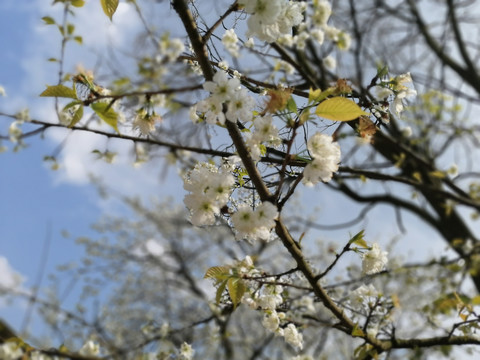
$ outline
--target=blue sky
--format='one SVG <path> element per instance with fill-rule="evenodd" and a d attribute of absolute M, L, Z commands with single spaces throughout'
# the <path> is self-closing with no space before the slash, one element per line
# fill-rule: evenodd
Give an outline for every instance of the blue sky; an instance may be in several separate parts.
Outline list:
<path fill-rule="evenodd" d="M 146 197 L 150 194 L 181 196 L 181 183 L 173 170 L 168 172 L 167 180 L 174 180 L 160 185 L 158 167 L 134 169 L 130 149 L 122 143 L 109 142 L 109 149 L 118 149 L 120 153 L 115 165 L 108 165 L 102 161 L 96 161 L 90 150 L 105 148 L 105 139 L 87 134 L 69 134 L 63 130 L 47 131 L 43 139 L 37 136 L 26 140 L 28 147 L 16 153 L 11 152 L 13 147 L 7 140 L 2 143 L 10 149 L 0 156 L 0 284 L 11 284 L 12 275 L 19 274 L 24 278 L 23 288 L 37 285 L 38 274 L 43 271 L 43 285 L 47 284 L 47 275 L 55 271 L 56 266 L 79 258 L 82 250 L 72 242 L 76 236 L 96 235 L 89 227 L 103 213 L 122 212 L 118 202 L 101 200 L 94 186 L 90 185 L 88 179 L 90 174 L 101 177 L 115 191 L 124 195 L 140 194 Z M 45 14 L 58 18 L 62 5 L 51 6 L 51 1 L 39 0 L 24 2 L 4 0 L 0 3 L 0 44 L 2 51 L 0 58 L 0 86 L 5 87 L 7 97 L 0 97 L 0 112 L 13 114 L 26 107 L 30 109 L 31 118 L 55 122 L 53 100 L 38 97 L 47 84 L 56 84 L 58 70 L 55 64 L 48 62 L 47 58 L 59 56 L 60 37 L 54 26 L 46 26 L 41 19 Z M 93 1 L 80 10 L 73 21 L 84 38 L 85 46 L 70 45 L 67 49 L 65 70 L 73 72 L 79 63 L 86 68 L 94 66 L 96 59 L 95 52 L 112 42 L 121 47 L 120 40 L 130 40 L 130 31 L 139 24 L 121 3 L 112 25 L 102 13 L 98 1 Z M 5 318 L 17 328 L 22 321 L 24 309 L 20 306 L 10 306 L 0 303 L 0 317 Z M 69 135 L 58 159 L 61 166 L 58 171 L 52 171 L 43 160 L 43 156 L 50 155 Z M 0 117 L 0 128 L 4 134 L 11 120 Z M 41 254 L 46 248 L 48 253 L 45 269 L 41 264 L 43 260 Z M 60 233 L 65 229 L 73 236 L 69 239 L 64 238 Z"/>

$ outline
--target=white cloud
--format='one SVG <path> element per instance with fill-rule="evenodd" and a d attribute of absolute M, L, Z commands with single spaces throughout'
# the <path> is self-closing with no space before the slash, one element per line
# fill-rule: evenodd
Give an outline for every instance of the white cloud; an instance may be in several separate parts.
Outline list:
<path fill-rule="evenodd" d="M 26 279 L 19 273 L 14 270 L 10 265 L 6 257 L 0 256 L 0 287 L 4 289 L 19 289 Z"/>

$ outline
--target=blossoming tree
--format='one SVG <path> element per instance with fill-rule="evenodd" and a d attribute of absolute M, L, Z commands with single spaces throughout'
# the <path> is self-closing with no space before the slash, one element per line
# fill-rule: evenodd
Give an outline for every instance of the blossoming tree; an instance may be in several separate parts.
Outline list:
<path fill-rule="evenodd" d="M 130 254 L 118 244 L 114 259 L 126 259 L 141 267 L 140 277 L 154 281 L 149 275 L 167 271 L 163 284 L 169 284 L 177 275 L 193 300 L 172 306 L 178 313 L 161 326 L 154 315 L 139 315 L 136 321 L 145 321 L 144 329 L 95 329 L 97 342 L 88 340 L 76 354 L 67 348 L 45 350 L 12 338 L 0 347 L 4 358 L 32 357 L 117 358 L 192 358 L 195 352 L 203 357 L 316 359 L 325 347 L 325 330 L 346 341 L 347 358 L 405 357 L 405 351 L 420 357 L 422 349 L 440 349 L 445 353 L 455 346 L 480 344 L 477 332 L 479 298 L 474 291 L 480 288 L 478 241 L 472 228 L 457 205 L 478 212 L 478 184 L 457 177 L 455 165 L 444 169 L 436 162 L 463 133 L 475 137 L 475 129 L 455 122 L 459 107 L 449 105 L 447 95 L 428 91 L 406 112 L 407 100 L 417 96 L 410 73 L 414 68 L 391 73 L 384 64 L 373 68 L 364 42 L 380 32 L 382 21 L 373 26 L 367 19 L 374 14 L 417 27 L 434 59 L 469 84 L 470 90 L 456 94 L 466 102 L 470 92 L 480 93 L 471 47 L 463 38 L 454 1 L 446 1 L 445 12 L 452 28 L 444 31 L 456 39 L 459 55 L 450 58 L 420 13 L 423 8 L 412 0 L 397 6 L 386 1 L 339 2 L 334 20 L 330 1 L 244 0 L 215 3 L 215 17 L 211 12 L 212 3 L 172 0 L 170 5 L 158 3 L 178 21 L 170 26 L 182 29 L 183 39 L 155 33 L 144 20 L 140 1 L 126 1 L 143 19 L 148 39 L 154 44 L 155 56 L 140 56 L 137 74 L 128 79 L 112 79 L 111 87 L 98 86 L 93 73 L 86 71 L 61 76 L 56 85 L 47 86 L 40 96 L 56 98 L 58 121 L 47 122 L 16 113 L 7 137 L 20 148 L 28 136 L 56 127 L 91 132 L 135 144 L 136 156 L 148 161 L 148 153 L 165 148 L 180 170 L 186 193 L 184 199 L 192 232 L 203 248 L 224 249 L 224 238 L 231 238 L 234 256 L 212 257 L 196 262 L 193 250 L 187 258 L 172 239 L 183 238 L 173 231 L 168 234 L 168 258 L 135 240 Z M 402 265 L 361 231 L 344 239 L 342 248 L 332 250 L 327 243 L 314 243 L 302 226 L 315 228 L 316 224 L 297 214 L 291 204 L 300 190 L 322 192 L 327 188 L 365 205 L 359 220 L 376 204 L 388 204 L 397 210 L 399 228 L 404 228 L 400 213 L 410 212 L 439 232 L 456 255 L 452 258 Z M 65 10 L 63 20 L 44 17 L 45 23 L 58 26 L 65 42 L 81 40 L 67 18 L 84 5 L 84 0 L 56 0 Z M 107 244 L 83 240 L 93 257 L 107 258 Z M 104 13 L 114 21 L 119 0 L 100 0 Z M 167 233 L 165 222 L 134 204 L 159 231 Z M 214 339 L 207 340 L 206 333 L 186 331 L 211 323 L 215 325 Z M 208 296 L 200 286 L 199 272 L 215 286 Z M 201 318 L 183 316 L 201 301 L 203 305 Z M 161 133 L 160 124 L 176 121 L 175 133 Z M 195 138 L 181 138 L 182 128 L 197 129 Z M 60 311 L 54 301 L 43 303 L 45 313 Z M 147 305 L 160 308 L 168 301 L 160 296 Z M 433 280 L 432 289 L 418 289 L 421 283 Z M 352 253 L 353 267 L 342 263 Z M 157 255 L 158 263 L 141 264 Z M 120 284 L 130 290 L 130 278 Z M 189 228 L 183 221 L 175 229 Z M 120 302 L 111 309 L 119 309 L 126 301 Z M 81 317 L 69 312 L 68 319 Z M 220 343 L 222 351 L 211 351 Z M 382 189 L 391 183 L 395 190 Z M 183 216 L 181 211 L 169 220 Z M 409 14 L 402 18 L 399 9 Z M 99 154 L 108 160 L 109 153 Z M 279 346 L 280 354 L 270 342 Z"/>

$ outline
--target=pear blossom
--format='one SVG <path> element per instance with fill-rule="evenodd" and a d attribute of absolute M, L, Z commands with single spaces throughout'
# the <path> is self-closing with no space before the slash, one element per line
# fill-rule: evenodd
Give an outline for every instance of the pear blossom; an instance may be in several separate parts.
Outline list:
<path fill-rule="evenodd" d="M 181 345 L 180 350 L 180 359 L 185 360 L 190 360 L 192 359 L 195 352 L 191 345 L 185 342 Z"/>
<path fill-rule="evenodd" d="M 369 275 L 377 273 L 383 270 L 388 261 L 387 257 L 388 253 L 381 250 L 378 243 L 374 243 L 369 251 L 363 254 L 362 259 L 362 270 L 364 274 Z"/>
<path fill-rule="evenodd" d="M 323 0 L 318 0 L 320 1 L 315 1 L 313 2 L 314 8 L 314 12 L 311 18 L 313 23 L 317 25 L 322 26 L 326 25 L 331 15 L 332 11 L 331 5 L 329 1 Z"/>
<path fill-rule="evenodd" d="M 325 67 L 328 69 L 332 70 L 336 68 L 337 64 L 337 63 L 334 57 L 330 55 L 329 55 L 322 60 L 322 61 Z"/>
<path fill-rule="evenodd" d="M 331 136 L 316 132 L 307 142 L 307 147 L 313 159 L 305 168 L 303 174 L 303 183 L 309 186 L 313 185 L 321 181 L 326 182 L 331 180 L 333 173 L 337 171 L 341 156 L 340 148 L 338 143 L 334 142 Z"/>
<path fill-rule="evenodd" d="M 204 114 L 205 120 L 208 124 L 219 124 L 223 125 L 226 119 L 223 110 L 223 105 L 220 99 L 216 97 L 210 97 L 197 103 L 195 111 L 198 111 Z M 190 118 L 195 119 L 191 113 Z"/>
<path fill-rule="evenodd" d="M 379 296 L 378 292 L 372 284 L 367 285 L 363 284 L 351 292 L 349 296 L 350 300 L 350 303 L 354 309 L 360 310 L 363 306 L 363 304 L 367 304 Z"/>
<path fill-rule="evenodd" d="M 302 349 L 303 347 L 303 334 L 299 333 L 295 325 L 291 323 L 287 325 L 288 326 L 284 329 L 284 333 L 285 341 L 291 345 L 297 348 Z"/>
<path fill-rule="evenodd" d="M 223 71 L 217 71 L 213 77 L 212 81 L 207 81 L 203 84 L 203 88 L 211 93 L 218 101 L 223 102 L 230 100 L 233 95 L 238 89 L 240 85 L 240 80 L 236 78 L 229 78 L 227 72 Z"/>
<path fill-rule="evenodd" d="M 262 325 L 268 330 L 272 332 L 275 332 L 278 328 L 280 324 L 280 319 L 276 311 L 274 310 L 272 311 L 266 312 L 262 321 Z"/>
<path fill-rule="evenodd" d="M 88 340 L 82 347 L 79 351 L 80 355 L 88 357 L 95 356 L 99 355 L 100 351 L 100 349 L 99 344 L 91 340 Z"/>
<path fill-rule="evenodd" d="M 161 117 L 154 113 L 150 114 L 144 109 L 140 109 L 137 114 L 133 121 L 132 126 L 135 129 L 139 130 L 142 135 L 147 135 L 154 131 L 155 131 L 155 123 L 161 120 Z"/>
<path fill-rule="evenodd" d="M 184 189 L 191 192 L 184 197 L 184 203 L 190 211 L 192 224 L 196 226 L 213 225 L 215 222 L 215 217 L 220 215 L 220 209 L 228 203 L 235 180 L 228 165 L 220 168 L 212 164 L 204 163 L 200 163 L 184 177 Z"/>
<path fill-rule="evenodd" d="M 11 142 L 15 143 L 19 142 L 21 137 L 23 134 L 22 129 L 18 126 L 22 124 L 23 123 L 19 121 L 15 121 L 11 123 L 9 127 L 9 137 Z"/>
<path fill-rule="evenodd" d="M 222 38 L 222 42 L 226 50 L 235 58 L 239 56 L 239 50 L 238 41 L 239 41 L 234 29 L 228 29 L 224 34 Z"/>
<path fill-rule="evenodd" d="M 241 89 L 237 91 L 229 98 L 228 109 L 226 113 L 226 118 L 234 123 L 237 119 L 238 120 L 246 122 L 252 120 L 253 116 L 253 109 L 255 105 L 255 100 L 248 93 L 246 89 Z"/>
<path fill-rule="evenodd" d="M 9 360 L 15 360 L 19 359 L 23 355 L 23 351 L 21 347 L 15 342 L 11 341 L 9 341 L 0 345 L 0 359 Z"/>
<path fill-rule="evenodd" d="M 416 96 L 417 94 L 416 90 L 410 88 L 405 85 L 413 82 L 410 73 L 406 73 L 397 76 L 391 81 L 392 85 L 392 89 L 395 94 L 395 98 L 393 103 L 394 111 L 398 114 L 404 110 L 403 100 L 407 98 Z"/>
<path fill-rule="evenodd" d="M 265 240 L 269 240 L 272 228 L 275 226 L 275 220 L 278 216 L 278 211 L 275 205 L 269 202 L 264 202 L 254 211 L 250 206 L 244 205 L 239 206 L 238 210 L 231 216 L 232 223 L 236 231 L 236 238 L 241 239 L 245 238 L 253 241 L 258 239 Z"/>

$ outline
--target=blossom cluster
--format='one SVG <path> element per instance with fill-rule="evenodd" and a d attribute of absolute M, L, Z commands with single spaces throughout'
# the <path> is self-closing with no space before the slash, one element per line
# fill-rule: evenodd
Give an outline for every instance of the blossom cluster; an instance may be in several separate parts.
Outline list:
<path fill-rule="evenodd" d="M 387 252 L 381 250 L 379 245 L 376 243 L 374 243 L 369 251 L 363 254 L 362 259 L 362 270 L 364 274 L 369 275 L 377 273 L 383 270 L 386 265 L 388 261 Z"/>
<path fill-rule="evenodd" d="M 380 100 L 384 100 L 392 96 L 393 96 L 393 108 L 396 114 L 400 114 L 404 109 L 404 100 L 408 98 L 416 96 L 417 94 L 416 90 L 411 88 L 407 84 L 412 84 L 412 79 L 410 73 L 406 73 L 397 76 L 391 79 L 387 82 L 382 84 L 375 87 L 376 97 Z M 374 115 L 378 116 L 374 112 Z"/>
<path fill-rule="evenodd" d="M 284 337 L 285 341 L 294 347 L 299 349 L 303 349 L 303 336 L 298 330 L 294 324 L 286 320 L 286 314 L 277 310 L 280 305 L 284 302 L 283 294 L 284 290 L 283 286 L 279 285 L 268 284 L 263 286 L 259 289 L 254 285 L 245 293 L 241 302 L 253 309 L 258 310 L 262 310 L 264 314 L 262 321 L 264 328 L 278 336 Z M 249 276 L 260 276 L 260 271 L 254 267 L 251 259 L 248 255 L 243 262 L 243 273 Z M 266 278 L 264 282 L 274 282 L 275 279 Z"/>
<path fill-rule="evenodd" d="M 333 173 L 337 171 L 341 156 L 340 146 L 335 142 L 331 136 L 317 132 L 307 141 L 307 147 L 309 152 L 313 159 L 304 169 L 303 178 L 303 183 L 309 186 L 311 186 L 321 181 L 326 182 L 331 180 Z"/>
<path fill-rule="evenodd" d="M 231 169 L 229 165 L 224 165 L 220 167 L 207 163 L 198 163 L 193 170 L 188 173 L 184 179 L 184 189 L 191 192 L 184 197 L 184 202 L 191 212 L 191 223 L 196 226 L 213 225 L 215 222 L 215 216 L 219 215 L 222 208 L 227 205 L 235 182 L 235 179 L 231 173 Z"/>
<path fill-rule="evenodd" d="M 243 0 L 239 2 L 245 7 L 245 13 L 251 14 L 247 21 L 248 27 L 247 36 L 255 36 L 262 41 L 273 42 L 282 36 L 290 33 L 292 27 L 300 24 L 303 19 L 303 12 L 307 5 L 303 2 L 297 2 L 281 0 Z"/>
<path fill-rule="evenodd" d="M 264 202 L 255 209 L 247 205 L 241 205 L 238 209 L 232 216 L 232 222 L 236 232 L 236 239 L 247 239 L 251 241 L 258 240 L 270 240 L 271 230 L 275 225 L 275 220 L 278 216 L 278 210 L 276 206 L 269 202 Z"/>
<path fill-rule="evenodd" d="M 255 100 L 248 93 L 246 89 L 241 88 L 239 78 L 229 78 L 228 74 L 223 70 L 216 73 L 211 81 L 207 81 L 203 84 L 203 88 L 211 93 L 211 96 L 197 103 L 195 110 L 203 114 L 206 122 L 210 124 L 224 124 L 226 120 L 234 122 L 238 120 L 243 121 L 250 121 L 253 117 L 253 109 L 255 105 Z M 227 111 L 224 113 L 224 103 L 227 107 Z"/>
<path fill-rule="evenodd" d="M 248 28 L 247 36 L 252 37 L 257 37 L 260 41 L 272 42 L 276 41 L 281 44 L 290 47 L 296 46 L 299 50 L 305 48 L 307 40 L 311 39 L 315 41 L 319 44 L 322 44 L 326 38 L 336 43 L 339 49 L 344 50 L 350 48 L 351 40 L 349 34 L 333 26 L 327 24 L 332 12 L 330 1 L 324 0 L 315 0 L 309 8 L 306 2 L 301 1 L 273 0 L 242 0 L 239 4 L 244 6 L 245 12 L 250 15 L 247 21 Z M 224 45 L 227 50 L 233 56 L 238 56 L 238 48 L 236 44 L 236 37 L 233 37 L 230 29 L 228 34 L 226 33 L 223 39 Z M 297 27 L 297 34 L 292 36 L 292 27 Z M 329 57 L 328 62 L 329 66 L 334 66 L 333 60 Z M 307 16 L 303 15 L 311 9 Z"/>

